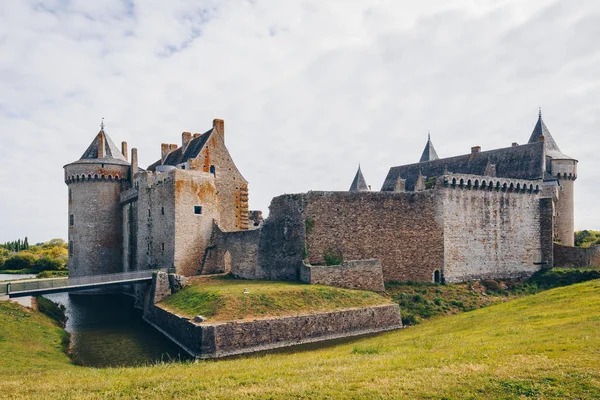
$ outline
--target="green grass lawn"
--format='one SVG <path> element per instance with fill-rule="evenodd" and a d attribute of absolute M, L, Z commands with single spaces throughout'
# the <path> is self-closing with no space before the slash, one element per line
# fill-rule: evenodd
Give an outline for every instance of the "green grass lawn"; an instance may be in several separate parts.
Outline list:
<path fill-rule="evenodd" d="M 593 281 L 554 289 L 472 311 L 431 320 L 410 328 L 316 350 L 251 356 L 227 360 L 169 364 L 132 368 L 97 369 L 73 366 L 62 351 L 62 331 L 44 316 L 5 302 L 0 303 L 0 398 L 133 398 L 146 399 L 215 398 L 314 398 L 349 399 L 416 398 L 439 399 L 489 398 L 510 399 L 531 398 L 580 399 L 600 398 L 600 281 Z"/>
<path fill-rule="evenodd" d="M 370 291 L 350 290 L 324 286 L 303 284 L 295 282 L 255 281 L 236 279 L 226 277 L 195 277 L 190 279 L 187 287 L 166 299 L 160 304 L 165 308 L 178 314 L 191 318 L 197 315 L 201 315 L 207 318 L 209 322 L 251 319 L 287 315 L 295 315 L 313 312 L 325 311 L 392 303 L 389 299 Z M 246 288 L 248 293 L 243 293 Z"/>

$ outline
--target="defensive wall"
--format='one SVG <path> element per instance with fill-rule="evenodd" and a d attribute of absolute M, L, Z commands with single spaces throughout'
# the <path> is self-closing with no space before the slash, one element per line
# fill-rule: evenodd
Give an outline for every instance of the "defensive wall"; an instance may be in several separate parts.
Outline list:
<path fill-rule="evenodd" d="M 219 260 L 226 251 L 231 255 L 231 272 L 249 279 L 307 280 L 305 260 L 310 266 L 339 265 L 315 269 L 315 274 L 324 274 L 322 279 L 332 282 L 340 279 L 339 264 L 345 260 L 380 260 L 384 281 L 435 281 L 456 282 L 474 279 L 521 279 L 529 276 L 539 269 L 553 265 L 552 229 L 554 222 L 553 198 L 544 189 L 541 182 L 454 174 L 447 174 L 429 183 L 430 189 L 414 192 L 312 192 L 279 196 L 272 200 L 269 217 L 260 230 L 252 235 L 221 233 L 218 240 L 213 241 Z"/>
<path fill-rule="evenodd" d="M 577 267 L 600 266 L 600 246 L 595 246 L 587 248 L 568 246 L 555 243 L 554 246 L 554 266 L 559 267 Z"/>
<path fill-rule="evenodd" d="M 344 288 L 366 290 L 381 292 L 385 291 L 382 267 L 379 260 L 374 259 L 372 260 L 362 260 L 344 261 L 340 265 L 330 266 L 314 266 L 303 263 L 300 273 L 300 280 L 305 283 L 325 285 Z"/>
<path fill-rule="evenodd" d="M 154 276 L 152 285 L 149 289 L 144 310 L 144 319 L 196 358 L 217 358 L 314 342 L 394 330 L 402 327 L 398 304 L 391 304 L 368 307 L 273 318 L 258 319 L 251 321 L 239 321 L 216 323 L 197 322 L 171 312 L 156 304 L 173 290 L 165 273 L 159 273 Z"/>

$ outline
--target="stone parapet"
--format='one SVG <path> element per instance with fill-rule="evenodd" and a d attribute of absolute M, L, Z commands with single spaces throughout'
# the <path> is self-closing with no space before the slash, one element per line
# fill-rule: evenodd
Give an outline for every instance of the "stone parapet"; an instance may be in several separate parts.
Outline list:
<path fill-rule="evenodd" d="M 301 274 L 301 280 L 306 283 L 314 284 L 318 284 L 344 288 L 366 290 L 381 292 L 385 291 L 382 267 L 380 261 L 376 259 L 368 260 L 356 260 L 343 262 L 339 265 L 331 266 L 314 266 L 303 263 Z"/>
<path fill-rule="evenodd" d="M 554 243 L 554 267 L 577 267 L 600 266 L 600 246 L 595 246 L 587 248 L 568 246 Z"/>

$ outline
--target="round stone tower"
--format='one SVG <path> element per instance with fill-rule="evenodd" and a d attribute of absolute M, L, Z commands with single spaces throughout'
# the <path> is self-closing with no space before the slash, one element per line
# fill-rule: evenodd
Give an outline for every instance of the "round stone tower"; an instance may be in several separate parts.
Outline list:
<path fill-rule="evenodd" d="M 577 160 L 562 153 L 542 119 L 541 110 L 538 115 L 538 119 L 528 143 L 533 143 L 542 140 L 544 141 L 544 150 L 546 161 L 546 174 L 552 175 L 544 178 L 544 180 L 556 179 L 560 187 L 557 201 L 555 204 L 555 238 L 560 244 L 574 246 L 574 181 L 577 176 Z"/>
<path fill-rule="evenodd" d="M 79 160 L 64 166 L 65 174 L 65 181 L 68 186 L 69 262 L 69 277 L 77 277 L 122 272 L 122 216 L 120 204 L 120 190 L 127 186 L 130 166 L 126 158 L 106 134 L 102 125 L 101 130 Z M 124 142 L 123 149 L 127 148 Z"/>

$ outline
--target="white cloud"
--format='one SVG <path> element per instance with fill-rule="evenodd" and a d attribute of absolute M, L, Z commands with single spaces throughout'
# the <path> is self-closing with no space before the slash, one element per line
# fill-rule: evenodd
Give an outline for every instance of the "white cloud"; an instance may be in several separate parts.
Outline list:
<path fill-rule="evenodd" d="M 600 83 L 600 48 L 595 41 L 600 34 L 600 5 L 595 1 L 504 1 L 424 1 L 409 3 L 390 0 L 322 1 L 231 0 L 227 1 L 30 1 L 7 0 L 0 3 L 0 153 L 4 158 L 0 174 L 0 242 L 27 235 L 34 241 L 66 236 L 66 187 L 62 181 L 62 165 L 79 158 L 95 134 L 101 117 L 106 117 L 107 130 L 115 142 L 128 141 L 130 147 L 138 147 L 143 166 L 158 159 L 160 142 L 179 143 L 181 131 L 204 132 L 215 116 L 225 118 L 227 143 L 242 173 L 250 182 L 250 206 L 266 210 L 273 195 L 316 189 L 347 190 L 359 161 L 369 184 L 378 190 L 390 166 L 418 161 L 429 129 L 440 157 L 461 154 L 477 143 L 487 150 L 527 140 L 535 122 L 538 104 L 543 107 L 546 122 L 564 152 L 581 160 L 576 186 L 576 228 L 600 229 L 600 217 L 595 212 L 597 162 Z"/>

